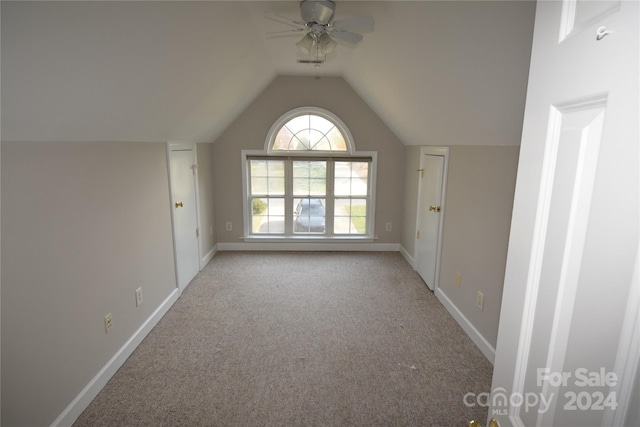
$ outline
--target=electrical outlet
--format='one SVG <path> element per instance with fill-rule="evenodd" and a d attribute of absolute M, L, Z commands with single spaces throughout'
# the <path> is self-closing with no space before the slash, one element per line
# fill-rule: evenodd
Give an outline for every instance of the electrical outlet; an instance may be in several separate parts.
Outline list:
<path fill-rule="evenodd" d="M 459 288 L 461 287 L 461 274 L 460 272 L 456 272 L 455 275 L 455 286 Z"/>
<path fill-rule="evenodd" d="M 483 293 L 478 291 L 477 296 L 476 304 L 478 308 L 482 311 L 483 310 L 484 302 L 484 295 Z"/>
<path fill-rule="evenodd" d="M 105 333 L 109 333 L 109 332 L 113 325 L 112 320 L 112 314 L 110 313 L 104 317 L 104 319 Z"/>
<path fill-rule="evenodd" d="M 214 227 L 210 226 L 209 231 L 210 236 L 213 236 L 213 228 Z"/>
<path fill-rule="evenodd" d="M 226 231 L 232 231 L 232 222 L 226 222 Z"/>
<path fill-rule="evenodd" d="M 388 222 L 387 224 L 386 222 L 386 231 L 388 232 L 392 231 L 392 223 Z"/>
<path fill-rule="evenodd" d="M 136 307 L 139 307 L 143 302 L 143 298 L 142 287 L 139 287 L 135 292 L 136 303 Z"/>

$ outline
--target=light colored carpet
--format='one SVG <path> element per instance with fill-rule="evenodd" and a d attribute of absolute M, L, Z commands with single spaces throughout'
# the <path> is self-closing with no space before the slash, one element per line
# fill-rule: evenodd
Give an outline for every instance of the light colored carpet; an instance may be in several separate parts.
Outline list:
<path fill-rule="evenodd" d="M 463 396 L 468 392 L 489 392 L 493 368 L 399 253 L 285 252 L 219 252 L 77 420 L 74 426 L 466 426 L 470 419 L 486 421 L 487 408 L 465 406 Z"/>

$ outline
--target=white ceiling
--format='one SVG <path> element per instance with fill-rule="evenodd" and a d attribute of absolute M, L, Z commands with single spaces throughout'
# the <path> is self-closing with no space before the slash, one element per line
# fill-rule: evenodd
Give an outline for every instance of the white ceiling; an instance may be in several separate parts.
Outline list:
<path fill-rule="evenodd" d="M 362 15 L 374 17 L 376 29 L 355 48 L 341 44 L 323 66 L 298 64 L 295 43 L 301 36 L 267 37 L 265 33 L 289 28 L 265 18 L 264 13 L 275 12 L 299 20 L 298 1 L 120 2 L 2 2 L 1 79 L 2 141 L 155 141 L 182 140 L 213 142 L 277 75 L 320 75 L 342 76 L 406 145 L 510 145 L 519 143 L 533 28 L 534 3 L 526 1 L 337 1 L 336 19 Z"/>

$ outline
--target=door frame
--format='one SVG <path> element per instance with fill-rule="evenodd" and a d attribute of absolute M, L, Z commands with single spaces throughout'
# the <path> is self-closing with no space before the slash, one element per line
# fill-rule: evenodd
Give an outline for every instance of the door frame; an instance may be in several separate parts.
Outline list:
<path fill-rule="evenodd" d="M 170 141 L 166 143 L 166 151 L 170 207 L 172 232 L 173 248 L 176 286 L 182 294 L 187 285 L 180 287 L 178 268 L 178 249 L 176 235 L 176 225 L 175 210 L 173 206 L 174 201 L 172 176 L 171 171 L 171 151 L 191 151 L 193 155 L 193 164 L 196 165 L 193 175 L 194 182 L 195 202 L 196 224 L 198 232 L 197 236 L 198 246 L 198 263 L 199 271 L 203 269 L 202 260 L 202 251 L 200 239 L 200 232 L 201 228 L 199 210 L 199 199 L 198 176 L 196 144 L 192 142 L 180 141 Z"/>
<path fill-rule="evenodd" d="M 420 170 L 424 169 L 424 156 L 429 155 L 443 156 L 443 167 L 441 187 L 441 198 L 440 203 L 441 209 L 438 227 L 438 231 L 436 255 L 435 280 L 433 287 L 434 294 L 439 287 L 440 270 L 444 223 L 444 219 L 446 211 L 446 194 L 448 170 L 449 152 L 449 147 L 441 146 L 422 146 L 420 150 L 420 160 L 419 164 Z M 419 230 L 421 221 L 421 210 L 420 208 L 424 190 L 423 181 L 419 174 L 418 179 L 418 197 L 416 211 L 416 221 L 415 228 L 416 232 L 414 238 L 414 268 L 417 272 L 418 258 L 418 243 L 417 231 Z"/>

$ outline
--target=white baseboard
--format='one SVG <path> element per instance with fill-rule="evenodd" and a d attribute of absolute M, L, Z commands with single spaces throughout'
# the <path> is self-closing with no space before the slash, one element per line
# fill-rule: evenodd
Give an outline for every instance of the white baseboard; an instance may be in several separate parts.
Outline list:
<path fill-rule="evenodd" d="M 441 288 L 437 288 L 435 294 L 438 299 L 452 316 L 456 320 L 471 339 L 492 364 L 494 364 L 495 356 L 495 349 L 482 335 L 475 327 L 442 291 Z"/>
<path fill-rule="evenodd" d="M 440 288 L 436 288 L 435 295 L 451 315 L 459 324 L 476 345 L 492 364 L 494 363 L 495 355 L 495 349 L 482 335 L 475 327 L 443 292 Z M 402 255 L 413 269 L 416 270 L 416 264 L 414 259 L 402 245 L 400 245 L 399 250 Z"/>
<path fill-rule="evenodd" d="M 399 244 L 371 243 L 332 242 L 323 243 L 308 242 L 242 242 L 238 243 L 217 243 L 218 250 L 223 251 L 388 251 L 395 252 L 399 251 Z"/>
<path fill-rule="evenodd" d="M 103 388 L 109 380 L 123 364 L 158 322 L 178 299 L 180 294 L 179 290 L 176 288 L 116 353 L 57 418 L 50 426 L 55 427 L 71 426 Z"/>
<path fill-rule="evenodd" d="M 402 254 L 405 259 L 414 270 L 416 270 L 416 266 L 414 258 L 410 255 L 402 245 L 400 245 L 399 248 L 400 253 Z"/>
<path fill-rule="evenodd" d="M 216 245 L 201 259 L 200 264 L 200 270 L 202 270 L 213 258 L 217 252 L 218 248 L 218 245 Z"/>

